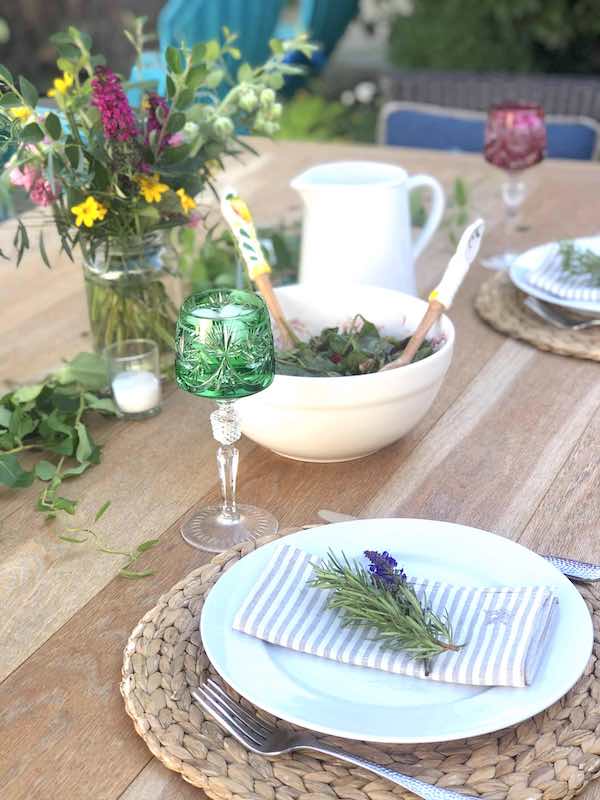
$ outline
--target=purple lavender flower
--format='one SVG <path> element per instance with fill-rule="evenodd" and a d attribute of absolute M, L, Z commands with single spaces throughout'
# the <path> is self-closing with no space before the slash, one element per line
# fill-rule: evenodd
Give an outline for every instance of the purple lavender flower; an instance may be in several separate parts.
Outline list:
<path fill-rule="evenodd" d="M 95 76 L 92 82 L 92 104 L 99 109 L 102 120 L 104 135 L 108 139 L 120 142 L 125 142 L 136 138 L 139 132 L 135 117 L 123 90 L 119 78 L 109 69 L 99 65 L 95 71 Z"/>
<path fill-rule="evenodd" d="M 406 574 L 402 568 L 398 569 L 396 560 L 386 551 L 381 553 L 368 550 L 364 552 L 365 557 L 371 562 L 369 566 L 369 571 L 372 575 L 374 580 L 392 591 L 400 584 L 406 582 Z"/>

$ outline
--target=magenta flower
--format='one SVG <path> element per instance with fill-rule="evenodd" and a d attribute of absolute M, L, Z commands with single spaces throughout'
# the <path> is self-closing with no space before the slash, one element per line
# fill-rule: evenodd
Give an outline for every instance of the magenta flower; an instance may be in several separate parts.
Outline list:
<path fill-rule="evenodd" d="M 123 142 L 136 138 L 139 132 L 136 120 L 120 82 L 119 78 L 108 68 L 99 65 L 95 72 L 95 76 L 92 82 L 92 104 L 99 109 L 101 115 L 104 133 L 106 139 Z"/>
<path fill-rule="evenodd" d="M 33 203 L 39 206 L 45 207 L 50 205 L 57 199 L 60 188 L 56 186 L 56 194 L 53 190 L 50 182 L 42 177 L 40 177 L 34 182 L 29 195 Z"/>

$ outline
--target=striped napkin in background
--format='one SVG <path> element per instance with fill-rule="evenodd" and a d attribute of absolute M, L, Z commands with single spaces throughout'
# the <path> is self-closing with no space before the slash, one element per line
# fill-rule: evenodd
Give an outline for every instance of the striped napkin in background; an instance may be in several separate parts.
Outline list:
<path fill-rule="evenodd" d="M 310 587 L 307 583 L 313 575 L 313 564 L 321 560 L 291 546 L 282 544 L 277 547 L 252 591 L 236 614 L 233 625 L 234 629 L 280 646 L 345 663 L 381 669 L 393 673 L 439 681 L 473 685 L 522 687 L 532 683 L 550 635 L 552 618 L 558 602 L 551 587 L 498 587 L 488 588 L 457 586 L 432 581 L 414 582 L 418 597 L 425 592 L 433 611 L 441 615 L 446 608 L 454 630 L 454 642 L 467 644 L 458 652 L 446 652 L 433 659 L 430 675 L 425 676 L 423 662 L 414 660 L 402 652 L 386 649 L 373 640 L 374 632 L 363 628 L 342 628 L 340 612 L 325 609 L 329 591 Z"/>
<path fill-rule="evenodd" d="M 585 302 L 600 302 L 600 287 L 590 286 L 590 275 L 571 275 L 563 271 L 561 267 L 561 259 L 558 246 L 552 246 L 552 249 L 539 265 L 527 272 L 527 281 L 530 285 L 562 299 Z"/>

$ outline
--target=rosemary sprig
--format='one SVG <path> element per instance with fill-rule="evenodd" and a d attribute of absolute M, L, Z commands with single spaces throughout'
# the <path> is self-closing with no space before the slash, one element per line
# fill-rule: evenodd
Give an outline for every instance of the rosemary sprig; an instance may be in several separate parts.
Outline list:
<path fill-rule="evenodd" d="M 354 562 L 350 562 L 344 553 L 339 558 L 330 551 L 327 560 L 314 568 L 315 576 L 310 585 L 332 592 L 326 607 L 342 611 L 342 626 L 362 626 L 374 628 L 377 632 L 376 638 L 390 648 L 404 651 L 416 660 L 427 662 L 444 651 L 458 651 L 462 646 L 454 643 L 451 624 L 446 611 L 441 618 L 432 611 L 424 595 L 420 602 L 412 585 L 408 582 L 403 570 L 396 569 L 396 562 L 388 553 L 364 552 L 371 562 L 369 570 Z M 426 673 L 429 666 L 426 662 Z"/>
<path fill-rule="evenodd" d="M 565 272 L 572 275 L 589 275 L 590 283 L 595 286 L 600 286 L 600 255 L 591 250 L 577 248 L 573 242 L 567 241 L 561 241 L 559 247 L 559 254 L 561 258 L 561 269 Z"/>

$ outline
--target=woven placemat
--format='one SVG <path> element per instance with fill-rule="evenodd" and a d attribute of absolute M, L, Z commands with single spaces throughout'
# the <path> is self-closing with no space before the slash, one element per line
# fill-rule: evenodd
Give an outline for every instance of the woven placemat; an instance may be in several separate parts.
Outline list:
<path fill-rule="evenodd" d="M 413 796 L 401 788 L 353 766 L 307 751 L 268 759 L 249 752 L 213 722 L 191 699 L 190 690 L 214 673 L 203 650 L 198 622 L 205 597 L 220 575 L 248 553 L 277 537 L 271 536 L 226 551 L 176 584 L 142 619 L 131 634 L 124 653 L 121 692 L 136 729 L 155 757 L 215 800 L 336 800 L 388 800 Z M 556 800 L 573 797 L 600 772 L 600 586 L 591 583 L 579 589 L 594 619 L 594 649 L 584 675 L 567 695 L 547 710 L 513 728 L 472 739 L 438 744 L 408 745 L 369 744 L 322 737 L 360 755 L 435 784 L 494 800 Z M 261 710 L 264 719 L 274 719 Z M 281 727 L 295 727 L 279 721 Z M 245 699 L 243 704 L 256 711 Z"/>
<path fill-rule="evenodd" d="M 475 307 L 480 316 L 495 329 L 512 337 L 524 340 L 541 350 L 574 357 L 600 361 L 600 328 L 592 328 L 582 331 L 560 330 L 545 322 L 528 310 L 523 304 L 524 293 L 515 287 L 506 273 L 500 272 L 481 285 L 475 300 Z"/>

